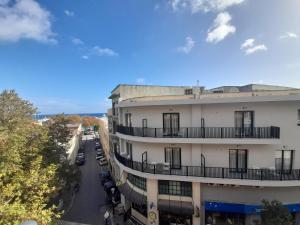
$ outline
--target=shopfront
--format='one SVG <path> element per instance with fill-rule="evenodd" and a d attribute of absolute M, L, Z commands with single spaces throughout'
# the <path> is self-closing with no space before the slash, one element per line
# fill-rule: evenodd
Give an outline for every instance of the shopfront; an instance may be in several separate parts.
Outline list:
<path fill-rule="evenodd" d="M 159 200 L 158 204 L 159 214 L 159 220 L 161 225 L 192 225 L 193 210 L 193 206 L 191 202 L 175 201 L 163 200 Z"/>
<path fill-rule="evenodd" d="M 255 205 L 237 204 L 233 203 L 211 202 L 205 202 L 205 225 L 242 225 L 255 224 L 259 224 L 260 220 L 260 214 L 262 206 L 260 205 Z M 288 204 L 285 205 L 294 217 L 297 222 L 296 216 L 300 211 L 300 204 Z"/>

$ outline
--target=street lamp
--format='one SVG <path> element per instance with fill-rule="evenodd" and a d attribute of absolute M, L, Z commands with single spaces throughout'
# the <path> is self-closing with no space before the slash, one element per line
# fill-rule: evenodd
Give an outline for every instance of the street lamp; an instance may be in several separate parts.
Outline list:
<path fill-rule="evenodd" d="M 104 215 L 105 223 L 105 225 L 108 225 L 108 219 L 110 215 L 108 211 L 106 211 Z"/>

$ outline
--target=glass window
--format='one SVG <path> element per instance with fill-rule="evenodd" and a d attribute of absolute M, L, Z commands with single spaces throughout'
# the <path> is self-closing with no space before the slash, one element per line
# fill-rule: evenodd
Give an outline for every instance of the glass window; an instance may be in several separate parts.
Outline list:
<path fill-rule="evenodd" d="M 193 89 L 185 89 L 185 95 L 192 95 L 193 93 Z"/>
<path fill-rule="evenodd" d="M 170 164 L 171 168 L 174 169 L 180 169 L 181 167 L 181 148 L 176 147 L 176 148 L 167 147 L 166 149 L 165 147 L 165 162 Z"/>
<path fill-rule="evenodd" d="M 277 150 L 275 154 L 275 169 L 278 170 L 282 170 L 288 172 L 290 172 L 292 168 L 293 161 L 293 157 L 294 151 L 292 150 Z"/>
<path fill-rule="evenodd" d="M 142 119 L 142 126 L 143 128 L 147 128 L 147 119 Z"/>
<path fill-rule="evenodd" d="M 164 136 L 177 136 L 178 134 L 180 125 L 179 124 L 180 119 L 179 118 L 179 113 L 163 113 L 163 128 Z"/>
<path fill-rule="evenodd" d="M 147 205 L 145 204 L 140 204 L 132 203 L 132 208 L 139 212 L 140 213 L 145 217 L 147 218 Z"/>
<path fill-rule="evenodd" d="M 128 175 L 128 179 L 130 182 L 130 183 L 139 188 L 146 191 L 147 190 L 146 185 L 146 181 L 147 183 L 146 179 L 135 175 L 129 174 Z"/>
<path fill-rule="evenodd" d="M 247 168 L 247 150 L 243 149 L 230 149 L 229 152 L 229 167 L 231 172 L 246 172 Z"/>
<path fill-rule="evenodd" d="M 126 142 L 126 152 L 130 159 L 132 159 L 132 144 L 128 142 Z"/>
<path fill-rule="evenodd" d="M 130 113 L 126 113 L 125 116 L 125 126 L 130 127 L 132 127 L 132 118 Z"/>
<path fill-rule="evenodd" d="M 192 183 L 190 182 L 171 181 L 164 181 L 160 180 L 159 183 L 159 194 L 173 195 L 186 196 L 192 196 Z"/>

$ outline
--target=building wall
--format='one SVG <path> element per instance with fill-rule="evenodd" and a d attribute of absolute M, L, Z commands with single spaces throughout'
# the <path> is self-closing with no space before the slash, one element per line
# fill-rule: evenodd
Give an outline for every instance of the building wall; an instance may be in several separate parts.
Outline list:
<path fill-rule="evenodd" d="M 181 147 L 181 162 L 183 166 L 200 166 L 201 160 L 201 153 L 205 158 L 207 168 L 208 167 L 229 167 L 229 149 L 236 149 L 236 148 L 248 150 L 248 168 L 258 169 L 263 168 L 275 169 L 275 150 L 282 149 L 282 145 L 229 145 L 207 144 L 173 144 L 151 143 L 146 143 L 129 141 L 132 145 L 132 152 L 133 160 L 140 162 L 142 161 L 142 154 L 147 150 L 148 163 L 156 162 L 157 163 L 164 163 L 165 158 L 164 151 L 165 147 Z M 299 148 L 295 155 L 295 159 L 294 168 L 299 170 L 300 166 L 297 157 L 299 157 Z M 121 139 L 121 152 L 126 152 L 126 140 Z"/>
<path fill-rule="evenodd" d="M 299 198 L 295 198 L 295 196 L 300 196 L 300 187 L 266 187 L 260 188 L 254 187 L 240 186 L 234 187 L 236 186 L 217 186 L 202 184 L 202 197 L 203 201 L 211 201 L 233 203 L 237 203 L 255 205 L 259 205 L 263 199 L 270 200 L 268 201 L 274 200 L 278 200 L 285 204 L 295 204 L 300 202 Z"/>
<path fill-rule="evenodd" d="M 297 110 L 300 109 L 300 101 L 293 102 L 252 103 L 218 104 L 194 105 L 170 106 L 138 107 L 122 108 L 121 123 L 124 122 L 125 113 L 132 113 L 132 127 L 142 127 L 142 119 L 147 118 L 148 127 L 162 128 L 163 126 L 162 113 L 171 112 L 176 112 L 180 113 L 180 127 L 201 127 L 201 118 L 205 118 L 205 127 L 234 127 L 234 111 L 245 110 L 251 110 L 255 111 L 254 116 L 254 127 L 263 127 L 276 126 L 280 127 L 280 145 L 258 145 L 252 149 L 253 153 L 258 153 L 263 159 L 258 158 L 255 160 L 262 160 L 268 168 L 273 160 L 274 150 L 278 149 L 287 149 L 296 150 L 295 165 L 300 165 L 300 157 L 297 157 L 300 149 L 300 142 L 297 140 L 300 135 L 300 126 L 297 126 Z M 267 157 L 272 156 L 272 160 L 266 163 Z M 252 165 L 256 167 L 259 161 L 257 163 L 253 162 Z M 219 149 L 219 147 L 214 146 L 213 148 Z M 225 149 L 221 145 L 220 149 Z M 250 157 L 250 162 L 252 161 Z"/>
<path fill-rule="evenodd" d="M 74 164 L 75 162 L 76 156 L 78 151 L 80 147 L 81 137 L 80 133 L 81 131 L 81 126 L 80 124 L 77 131 L 70 140 L 67 146 L 66 152 L 67 154 L 67 159 L 68 159 L 70 164 Z"/>

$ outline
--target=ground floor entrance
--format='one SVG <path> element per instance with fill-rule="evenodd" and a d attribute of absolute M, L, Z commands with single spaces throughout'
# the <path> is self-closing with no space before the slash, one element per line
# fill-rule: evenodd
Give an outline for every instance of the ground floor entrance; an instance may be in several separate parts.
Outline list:
<path fill-rule="evenodd" d="M 188 215 L 181 215 L 173 213 L 163 212 L 160 211 L 159 214 L 159 224 L 162 225 L 192 225 L 192 215 L 186 216 Z M 179 211 L 178 213 L 180 213 Z"/>

